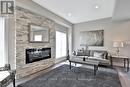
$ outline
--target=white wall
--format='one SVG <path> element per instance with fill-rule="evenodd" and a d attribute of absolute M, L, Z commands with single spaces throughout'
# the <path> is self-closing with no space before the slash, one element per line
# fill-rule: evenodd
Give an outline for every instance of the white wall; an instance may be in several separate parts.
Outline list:
<path fill-rule="evenodd" d="M 73 50 L 76 50 L 81 48 L 80 45 L 80 38 L 79 40 L 80 34 L 79 36 L 80 31 L 84 31 L 99 30 L 104 30 L 104 46 L 102 47 L 89 47 L 89 49 L 97 50 L 101 49 L 99 50 L 108 50 L 112 52 L 114 51 L 115 53 L 115 48 L 113 48 L 113 41 L 125 41 L 129 40 L 130 42 L 130 21 L 121 21 L 115 22 L 111 21 L 111 18 L 105 18 L 107 19 L 103 19 L 89 22 L 82 23 L 76 24 L 74 25 L 73 36 Z M 124 48 L 121 48 L 121 54 L 128 56 L 130 56 L 130 45 L 126 45 L 126 43 Z"/>

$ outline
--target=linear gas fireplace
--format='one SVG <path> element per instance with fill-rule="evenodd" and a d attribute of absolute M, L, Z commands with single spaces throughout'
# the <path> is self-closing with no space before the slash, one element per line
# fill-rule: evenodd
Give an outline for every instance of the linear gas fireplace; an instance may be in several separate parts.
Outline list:
<path fill-rule="evenodd" d="M 51 48 L 43 48 L 41 49 L 26 49 L 26 64 L 38 61 L 46 59 L 51 58 Z"/>

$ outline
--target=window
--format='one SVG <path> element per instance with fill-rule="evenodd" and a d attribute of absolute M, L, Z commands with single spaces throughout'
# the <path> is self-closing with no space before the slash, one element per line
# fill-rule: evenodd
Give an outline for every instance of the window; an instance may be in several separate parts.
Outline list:
<path fill-rule="evenodd" d="M 57 31 L 56 32 L 56 58 L 58 58 L 65 57 L 67 53 L 67 37 L 66 33 L 61 32 Z"/>
<path fill-rule="evenodd" d="M 0 17 L 0 67 L 4 66 L 5 64 L 5 21 L 3 17 Z"/>

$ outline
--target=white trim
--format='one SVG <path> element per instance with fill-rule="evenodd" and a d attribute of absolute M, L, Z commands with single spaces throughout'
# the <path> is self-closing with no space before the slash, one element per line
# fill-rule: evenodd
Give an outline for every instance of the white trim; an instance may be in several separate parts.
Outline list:
<path fill-rule="evenodd" d="M 65 60 L 67 60 L 67 58 L 65 57 L 61 57 L 57 59 L 55 59 L 55 63 L 57 63 L 61 62 Z"/>
<path fill-rule="evenodd" d="M 9 30 L 8 25 L 8 21 L 9 20 L 5 19 L 5 60 L 7 65 L 9 63 L 8 54 L 8 28 Z"/>

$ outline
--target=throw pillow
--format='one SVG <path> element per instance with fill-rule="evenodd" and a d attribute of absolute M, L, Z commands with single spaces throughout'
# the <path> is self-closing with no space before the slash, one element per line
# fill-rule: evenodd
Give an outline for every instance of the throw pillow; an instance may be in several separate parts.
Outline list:
<path fill-rule="evenodd" d="M 94 57 L 100 58 L 103 59 L 104 55 L 104 53 L 102 52 L 94 52 Z"/>

